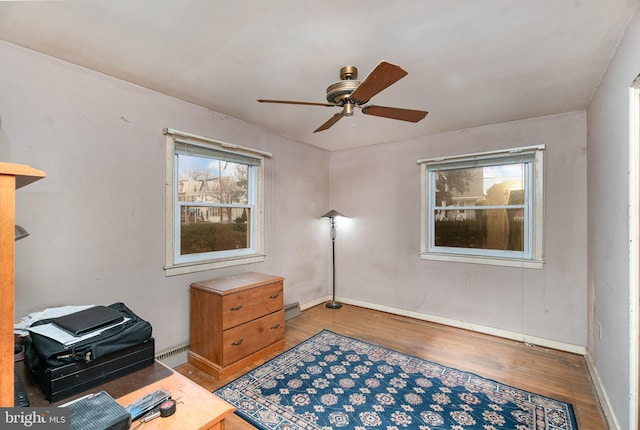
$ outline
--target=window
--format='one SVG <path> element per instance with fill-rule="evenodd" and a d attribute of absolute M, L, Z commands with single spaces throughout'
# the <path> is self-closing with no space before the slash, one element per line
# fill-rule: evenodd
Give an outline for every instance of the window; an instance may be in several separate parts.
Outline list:
<path fill-rule="evenodd" d="M 542 157 L 544 146 L 539 146 L 433 159 L 420 160 L 422 188 L 422 219 L 421 258 L 536 268 L 542 268 L 542 216 L 543 212 Z"/>
<path fill-rule="evenodd" d="M 263 241 L 263 167 L 265 158 L 271 154 L 170 129 L 165 129 L 166 143 L 166 254 L 165 270 L 166 276 L 264 261 Z"/>

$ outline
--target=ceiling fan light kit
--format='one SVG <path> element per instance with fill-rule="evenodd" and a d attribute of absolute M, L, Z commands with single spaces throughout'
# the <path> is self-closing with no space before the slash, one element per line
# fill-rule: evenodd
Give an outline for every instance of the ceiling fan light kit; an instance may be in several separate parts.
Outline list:
<path fill-rule="evenodd" d="M 372 105 L 366 105 L 372 97 L 396 82 L 408 74 L 405 70 L 396 65 L 383 61 L 361 82 L 357 80 L 359 70 L 354 66 L 345 66 L 340 69 L 340 81 L 334 83 L 327 88 L 326 93 L 327 103 L 321 103 L 263 99 L 258 99 L 258 102 L 269 103 L 292 104 L 333 107 L 333 106 L 342 107 L 342 111 L 333 115 L 330 119 L 314 131 L 314 133 L 328 129 L 336 123 L 343 117 L 353 115 L 355 107 L 361 108 L 364 114 L 417 123 L 427 115 L 426 111 Z"/>

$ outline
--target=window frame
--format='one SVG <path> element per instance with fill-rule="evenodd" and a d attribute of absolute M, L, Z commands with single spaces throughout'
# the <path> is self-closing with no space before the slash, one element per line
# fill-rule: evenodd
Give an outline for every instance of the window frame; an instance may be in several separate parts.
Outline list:
<path fill-rule="evenodd" d="M 246 264 L 261 262 L 265 260 L 264 247 L 264 165 L 266 158 L 272 157 L 271 153 L 257 150 L 169 128 L 163 130 L 165 138 L 165 276 L 171 276 Z M 180 255 L 179 237 L 181 220 L 180 215 L 180 209 L 182 205 L 178 200 L 178 181 L 176 145 L 192 145 L 207 151 L 222 153 L 259 160 L 247 172 L 249 181 L 255 181 L 254 186 L 250 187 L 248 199 L 254 199 L 246 204 L 253 206 L 248 249 L 244 248 L 235 252 L 231 250 L 204 253 L 199 257 L 185 257 Z M 226 206 L 223 204 L 215 206 Z"/>
<path fill-rule="evenodd" d="M 421 233 L 420 258 L 426 260 L 436 260 L 541 269 L 544 263 L 543 254 L 543 156 L 545 144 L 525 147 L 424 159 L 416 161 L 420 167 L 421 195 Z M 524 161 L 526 166 L 525 180 L 525 199 L 525 203 L 529 221 L 525 226 L 525 248 L 523 252 L 435 246 L 434 241 L 435 222 L 432 215 L 437 207 L 434 201 L 435 191 L 432 173 L 457 168 L 511 164 Z"/>

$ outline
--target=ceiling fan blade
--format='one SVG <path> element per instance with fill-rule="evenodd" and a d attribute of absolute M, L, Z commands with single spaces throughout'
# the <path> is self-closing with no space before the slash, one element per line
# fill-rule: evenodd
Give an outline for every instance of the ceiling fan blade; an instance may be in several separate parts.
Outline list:
<path fill-rule="evenodd" d="M 376 67 L 351 94 L 351 98 L 355 100 L 360 104 L 366 103 L 368 101 L 375 95 L 399 80 L 408 74 L 405 70 L 398 66 L 382 60 Z"/>
<path fill-rule="evenodd" d="M 337 106 L 335 104 L 325 103 L 308 102 L 300 101 L 275 100 L 267 99 L 259 99 L 256 101 L 263 103 L 267 103 L 290 104 L 301 105 L 320 106 L 333 107 Z"/>
<path fill-rule="evenodd" d="M 334 115 L 326 122 L 314 131 L 314 133 L 325 130 L 329 128 L 339 121 L 344 115 L 343 112 L 339 112 Z"/>
<path fill-rule="evenodd" d="M 362 108 L 362 112 L 365 114 L 382 117 L 416 123 L 423 119 L 429 112 L 424 111 L 381 106 L 369 105 Z"/>

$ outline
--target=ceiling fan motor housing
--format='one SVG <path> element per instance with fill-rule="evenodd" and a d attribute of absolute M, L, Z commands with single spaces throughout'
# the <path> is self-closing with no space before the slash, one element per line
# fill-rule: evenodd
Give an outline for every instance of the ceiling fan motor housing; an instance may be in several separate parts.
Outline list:
<path fill-rule="evenodd" d="M 340 106 L 347 106 L 348 109 L 345 110 L 344 114 L 348 116 L 353 114 L 353 105 L 356 104 L 358 105 L 366 103 L 368 101 L 355 101 L 350 98 L 351 93 L 359 86 L 361 82 L 357 80 L 357 68 L 354 66 L 345 66 L 340 69 L 340 78 L 341 80 L 329 86 L 326 91 L 326 98 L 329 103 L 333 103 Z"/>

